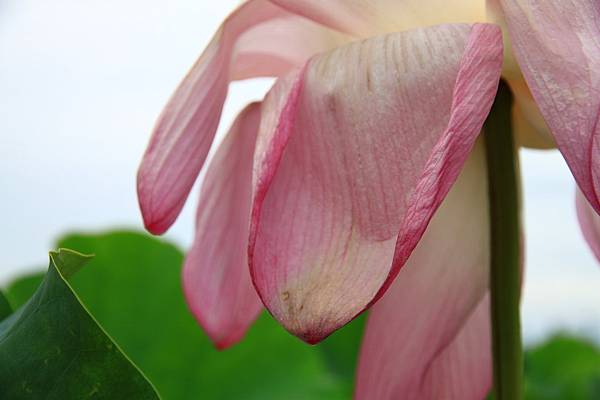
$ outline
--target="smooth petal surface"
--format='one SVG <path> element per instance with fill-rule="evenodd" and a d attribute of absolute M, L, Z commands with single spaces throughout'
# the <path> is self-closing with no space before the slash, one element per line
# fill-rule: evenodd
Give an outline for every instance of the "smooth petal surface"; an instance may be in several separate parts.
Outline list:
<path fill-rule="evenodd" d="M 477 137 L 496 92 L 502 60 L 501 34 L 497 27 L 483 24 L 465 25 L 440 26 L 379 37 L 351 44 L 311 60 L 295 79 L 287 79 L 277 85 L 267 103 L 277 105 L 264 107 L 255 160 L 255 192 L 249 249 L 250 265 L 253 281 L 266 307 L 292 333 L 311 343 L 319 341 L 350 320 L 383 294 L 420 239 L 431 217 L 454 182 Z"/>
<path fill-rule="evenodd" d="M 260 119 L 260 104 L 252 104 L 241 112 L 210 163 L 201 190 L 197 214 L 196 235 L 193 245 L 186 258 L 183 269 L 183 288 L 187 302 L 195 317 L 218 348 L 225 348 L 241 339 L 262 308 L 262 305 L 252 285 L 248 269 L 247 250 L 252 190 L 252 167 L 254 150 Z"/>
<path fill-rule="evenodd" d="M 274 3 L 292 12 L 343 32 L 364 37 L 368 37 L 378 33 L 395 32 L 444 23 L 463 23 L 486 22 L 485 2 L 478 0 L 461 0 L 452 2 L 452 7 L 448 7 L 447 1 L 441 0 L 332 0 L 328 1 L 316 0 L 270 0 Z"/>
<path fill-rule="evenodd" d="M 580 190 L 577 190 L 576 195 L 576 206 L 577 214 L 581 229 L 585 239 L 596 257 L 600 262 L 600 217 L 592 207 L 583 195 Z"/>
<path fill-rule="evenodd" d="M 542 1 L 520 0 L 502 0 L 501 3 L 516 57 L 533 96 L 546 122 L 584 195 L 596 211 L 600 212 L 599 190 L 600 186 L 600 125 L 598 121 L 600 117 L 600 23 L 600 2 L 593 0 L 550 0 Z"/>
<path fill-rule="evenodd" d="M 489 315 L 485 310 L 476 312 L 472 322 L 466 322 L 488 290 L 489 268 L 489 224 L 486 165 L 483 143 L 478 143 L 461 174 L 430 223 L 423 237 L 388 291 L 371 309 L 361 349 L 357 376 L 356 399 L 452 399 L 463 400 L 484 398 L 490 381 Z"/>
<path fill-rule="evenodd" d="M 282 76 L 294 68 L 302 66 L 311 56 L 347 43 L 356 39 L 350 36 L 325 27 L 303 17 L 285 13 L 283 16 L 266 21 L 244 33 L 239 38 L 235 47 L 235 62 L 232 66 L 231 75 L 231 80 L 238 80 L 261 76 Z"/>
<path fill-rule="evenodd" d="M 265 0 L 252 0 L 245 3 L 226 19 L 204 52 L 175 92 L 158 120 L 138 173 L 138 196 L 146 228 L 152 233 L 160 234 L 167 230 L 177 217 L 204 162 L 213 140 L 219 122 L 230 79 L 241 79 L 258 76 L 276 76 L 304 63 L 307 58 L 349 39 L 303 18 L 295 16 Z"/>
<path fill-rule="evenodd" d="M 452 342 L 432 363 L 427 372 L 425 384 L 425 395 L 432 399 L 480 400 L 485 398 L 492 388 L 493 376 L 493 364 L 489 292 L 479 304 Z"/>
<path fill-rule="evenodd" d="M 514 95 L 515 100 L 512 110 L 513 132 L 518 146 L 541 149 L 552 149 L 556 148 L 556 143 L 536 104 L 523 78 L 522 80 L 509 81 L 509 85 Z"/>

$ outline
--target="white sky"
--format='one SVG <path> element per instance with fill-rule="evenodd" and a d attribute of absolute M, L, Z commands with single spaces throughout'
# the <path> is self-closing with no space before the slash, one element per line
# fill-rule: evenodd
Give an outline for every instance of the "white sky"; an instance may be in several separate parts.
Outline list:
<path fill-rule="evenodd" d="M 201 51 L 224 16 L 238 3 L 234 0 L 52 0 L 0 0 L 0 219 L 4 227 L 0 231 L 0 283 L 33 267 L 46 264 L 46 255 L 56 237 L 65 232 L 99 230 L 117 227 L 142 228 L 135 193 L 135 173 L 155 119 L 170 94 Z M 558 328 L 566 328 L 600 338 L 600 268 L 583 241 L 576 220 L 573 202 L 574 182 L 558 152 L 522 152 L 524 180 L 527 264 L 523 312 L 524 335 L 528 341 L 535 340 Z M 235 83 L 226 106 L 220 130 L 228 126 L 237 110 L 252 99 L 261 99 L 269 80 Z M 166 237 L 184 246 L 188 245 L 192 236 L 195 199 L 193 194 L 182 215 Z"/>

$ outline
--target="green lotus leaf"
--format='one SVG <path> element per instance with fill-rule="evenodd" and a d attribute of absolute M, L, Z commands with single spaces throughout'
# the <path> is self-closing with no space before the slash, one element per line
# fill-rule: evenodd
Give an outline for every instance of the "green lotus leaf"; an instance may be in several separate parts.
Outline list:
<path fill-rule="evenodd" d="M 74 275 L 91 257 L 69 250 L 62 249 L 50 254 L 50 266 L 41 283 L 28 301 L 0 322 L 0 398 L 5 399 L 134 399 L 159 399 L 156 391 L 143 375 L 111 339 L 88 312 L 75 294 L 65 278 Z"/>

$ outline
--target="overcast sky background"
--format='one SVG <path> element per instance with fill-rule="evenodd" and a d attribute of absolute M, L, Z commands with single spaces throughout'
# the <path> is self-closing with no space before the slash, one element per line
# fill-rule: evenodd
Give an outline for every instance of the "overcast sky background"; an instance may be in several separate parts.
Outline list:
<path fill-rule="evenodd" d="M 22 272 L 47 263 L 47 253 L 57 236 L 70 231 L 97 231 L 117 227 L 142 229 L 135 193 L 135 173 L 155 119 L 176 85 L 200 53 L 221 21 L 238 2 L 234 0 L 207 1 L 193 0 L 0 0 L 0 200 L 0 286 Z M 522 162 L 525 202 L 526 254 L 527 265 L 523 305 L 524 335 L 528 342 L 535 341 L 558 329 L 566 329 L 600 339 L 600 268 L 582 239 L 574 209 L 574 182 L 559 152 L 522 151 Z M 220 132 L 229 125 L 237 110 L 251 100 L 262 98 L 270 80 L 234 83 L 224 111 Z M 192 195 L 182 215 L 166 237 L 184 247 L 189 244 L 193 233 L 193 215 L 196 196 Z"/>

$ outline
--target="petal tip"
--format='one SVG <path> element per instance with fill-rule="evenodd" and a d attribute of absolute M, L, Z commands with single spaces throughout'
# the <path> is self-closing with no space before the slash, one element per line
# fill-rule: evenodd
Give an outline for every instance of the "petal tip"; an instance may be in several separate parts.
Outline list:
<path fill-rule="evenodd" d="M 329 337 L 330 333 L 324 334 L 318 334 L 316 335 L 312 333 L 301 338 L 303 341 L 310 345 L 317 345 L 328 337 Z"/>
<path fill-rule="evenodd" d="M 195 305 L 194 300 L 189 290 L 186 290 L 186 286 L 184 283 L 183 289 L 185 300 L 188 308 L 194 319 L 201 329 L 206 335 L 216 350 L 223 351 L 238 343 L 243 337 L 245 333 L 245 330 L 233 332 L 224 335 L 224 332 L 220 332 L 220 328 L 217 326 L 213 326 L 207 319 L 205 314 Z"/>
<path fill-rule="evenodd" d="M 168 212 L 166 213 L 155 205 L 154 196 L 145 183 L 146 179 L 144 173 L 143 162 L 137 177 L 137 191 L 138 203 L 145 229 L 150 233 L 154 235 L 162 235 L 169 229 L 178 213 L 175 214 L 175 218 L 174 219 L 172 213 Z"/>
<path fill-rule="evenodd" d="M 231 344 L 226 341 L 215 341 L 217 342 L 213 342 L 213 344 L 216 350 L 220 352 L 228 349 L 232 344 Z"/>
<path fill-rule="evenodd" d="M 205 291 L 194 283 L 194 266 L 190 262 L 190 255 L 193 251 L 193 248 L 186 257 L 183 267 L 181 277 L 181 283 L 183 295 L 186 304 L 189 311 L 196 322 L 212 343 L 216 350 L 221 351 L 225 350 L 239 343 L 245 336 L 248 329 L 258 316 L 263 305 L 256 298 L 256 307 L 249 309 L 246 314 L 249 319 L 241 320 L 231 320 L 232 313 L 225 313 L 206 302 L 200 294 Z"/>
<path fill-rule="evenodd" d="M 243 337 L 235 337 L 237 338 L 230 337 L 218 339 L 215 339 L 211 337 L 209 337 L 211 340 L 216 350 L 220 352 L 228 349 L 239 342 L 242 338 Z"/>
<path fill-rule="evenodd" d="M 297 337 L 308 344 L 315 345 L 319 343 L 329 336 L 332 332 L 326 332 L 316 329 L 318 330 L 306 330 L 294 332 L 291 333 Z"/>
<path fill-rule="evenodd" d="M 153 235 L 159 236 L 165 233 L 168 229 L 168 225 L 166 225 L 160 221 L 151 220 L 147 219 L 144 216 L 143 221 L 144 219 L 144 226 L 147 231 Z"/>
<path fill-rule="evenodd" d="M 247 328 L 243 328 L 241 327 L 228 333 L 218 332 L 213 331 L 215 330 L 208 329 L 206 325 L 202 322 L 200 316 L 193 311 L 194 317 L 210 340 L 214 347 L 218 351 L 224 351 L 237 344 L 244 339 L 246 332 Z"/>
<path fill-rule="evenodd" d="M 278 320 L 287 331 L 307 344 L 314 345 L 318 344 L 324 340 L 341 327 L 339 324 L 320 322 L 294 321 L 293 322 Z"/>
<path fill-rule="evenodd" d="M 149 204 L 150 202 L 146 200 L 147 196 L 143 195 L 139 189 L 138 190 L 139 206 L 142 216 L 144 226 L 146 230 L 150 233 L 154 235 L 161 235 L 165 233 L 168 229 L 170 227 L 171 223 L 164 218 L 157 218 L 157 213 L 151 208 Z"/>
<path fill-rule="evenodd" d="M 328 337 L 332 333 L 326 333 L 321 331 L 315 330 L 294 331 L 288 330 L 290 333 L 309 345 L 316 345 L 318 344 Z"/>

